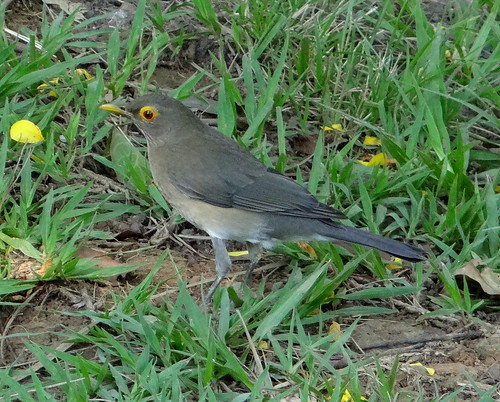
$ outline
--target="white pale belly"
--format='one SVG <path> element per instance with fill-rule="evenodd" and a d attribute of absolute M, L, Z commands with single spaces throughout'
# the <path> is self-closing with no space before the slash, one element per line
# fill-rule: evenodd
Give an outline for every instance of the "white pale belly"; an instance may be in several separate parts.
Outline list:
<path fill-rule="evenodd" d="M 268 231 L 266 228 L 265 216 L 261 214 L 248 211 L 230 208 L 223 208 L 208 204 L 199 200 L 191 199 L 177 190 L 171 183 L 164 180 L 160 183 L 155 180 L 157 185 L 167 201 L 174 208 L 188 221 L 199 228 L 205 231 L 212 237 L 228 240 L 257 243 L 268 239 L 266 235 Z"/>

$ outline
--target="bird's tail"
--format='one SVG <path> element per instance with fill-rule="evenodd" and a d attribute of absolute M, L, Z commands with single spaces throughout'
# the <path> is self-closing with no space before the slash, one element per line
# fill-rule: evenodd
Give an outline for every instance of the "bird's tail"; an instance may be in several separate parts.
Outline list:
<path fill-rule="evenodd" d="M 379 250 L 411 262 L 416 262 L 426 259 L 426 255 L 425 251 L 417 247 L 408 244 L 352 227 L 346 226 L 336 222 L 329 222 L 322 226 L 320 232 L 320 236 L 330 239 L 342 240 L 362 245 Z"/>

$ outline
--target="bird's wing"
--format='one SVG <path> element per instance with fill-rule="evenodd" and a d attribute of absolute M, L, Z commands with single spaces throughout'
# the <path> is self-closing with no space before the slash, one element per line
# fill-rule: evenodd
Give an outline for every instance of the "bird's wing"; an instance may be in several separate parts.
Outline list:
<path fill-rule="evenodd" d="M 214 137 L 208 146 L 212 148 L 220 148 L 220 152 L 206 152 L 202 154 L 198 152 L 186 157 L 185 151 L 182 158 L 175 157 L 176 153 L 170 148 L 170 162 L 167 168 L 171 182 L 180 191 L 189 197 L 203 201 L 213 205 L 225 208 L 237 208 L 253 212 L 266 213 L 316 219 L 346 219 L 344 214 L 317 200 L 304 188 L 294 181 L 272 169 L 268 168 L 237 144 L 226 137 L 214 136 L 217 140 L 213 143 Z M 221 156 L 218 158 L 208 157 L 215 154 Z"/>
<path fill-rule="evenodd" d="M 325 204 L 321 203 L 315 198 L 303 187 L 294 181 L 282 175 L 276 171 L 268 169 L 264 175 L 258 177 L 251 183 L 238 189 L 233 196 L 233 202 L 236 207 L 244 209 L 275 213 L 281 215 L 287 215 L 318 219 L 330 218 L 346 219 L 345 215 Z"/>
<path fill-rule="evenodd" d="M 233 180 L 236 175 L 232 172 L 225 172 L 217 176 L 197 174 L 193 180 L 188 180 L 185 174 L 182 180 L 174 180 L 173 184 L 181 191 L 190 197 L 224 208 L 237 208 L 254 212 L 275 214 L 317 219 L 342 219 L 346 218 L 344 214 L 318 201 L 305 189 L 295 182 L 276 172 L 268 171 L 259 177 L 244 176 L 239 180 Z"/>

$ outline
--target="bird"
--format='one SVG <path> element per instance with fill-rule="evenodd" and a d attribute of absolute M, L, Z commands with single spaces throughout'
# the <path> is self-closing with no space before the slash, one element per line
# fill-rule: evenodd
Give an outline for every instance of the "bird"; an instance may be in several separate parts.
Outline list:
<path fill-rule="evenodd" d="M 146 137 L 148 158 L 154 181 L 166 200 L 188 221 L 208 234 L 214 248 L 216 277 L 205 298 L 209 301 L 231 267 L 231 261 L 226 248 L 226 241 L 230 240 L 247 243 L 250 261 L 245 277 L 246 282 L 258 264 L 264 249 L 283 241 L 331 241 L 341 240 L 379 250 L 411 262 L 426 260 L 426 252 L 421 248 L 344 224 L 340 221 L 348 218 L 343 213 L 326 204 L 319 201 L 305 188 L 276 170 L 265 165 L 232 138 L 205 124 L 182 102 L 163 94 L 147 94 L 131 100 L 122 107 L 112 103 L 100 105 L 100 109 L 130 118 Z"/>

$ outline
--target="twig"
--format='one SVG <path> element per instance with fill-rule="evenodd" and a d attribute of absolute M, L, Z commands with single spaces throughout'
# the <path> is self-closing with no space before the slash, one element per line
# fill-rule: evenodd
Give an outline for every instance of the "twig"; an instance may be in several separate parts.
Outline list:
<path fill-rule="evenodd" d="M 416 346 L 421 347 L 425 344 L 433 342 L 446 341 L 456 341 L 468 339 L 476 339 L 484 337 L 484 333 L 480 331 L 472 331 L 467 333 L 455 334 L 449 334 L 441 336 L 403 340 L 379 344 L 370 345 L 363 348 L 363 352 L 368 351 L 372 351 L 376 349 L 385 349 L 388 351 L 397 347 L 407 347 Z M 343 355 L 339 353 L 332 356 L 330 360 L 335 368 L 339 369 L 347 367 L 348 363 Z M 369 357 L 371 356 L 360 356 L 359 359 Z"/>
<path fill-rule="evenodd" d="M 248 331 L 246 324 L 243 318 L 239 309 L 236 309 L 236 313 L 237 313 L 239 317 L 241 322 L 246 336 L 255 362 L 256 364 L 256 380 L 264 371 L 264 369 L 262 364 L 260 360 L 260 358 L 250 334 Z"/>
<path fill-rule="evenodd" d="M 484 333 L 480 331 L 472 331 L 467 333 L 455 334 L 448 334 L 441 336 L 432 337 L 426 338 L 420 338 L 404 340 L 371 345 L 363 348 L 363 350 L 384 349 L 392 349 L 399 346 L 416 345 L 430 343 L 430 342 L 447 341 L 453 340 L 454 341 L 469 339 L 476 339 L 484 337 Z"/>
<path fill-rule="evenodd" d="M 235 309 L 239 317 L 243 327 L 246 336 L 256 365 L 256 379 L 260 377 L 264 373 L 264 369 L 258 353 L 255 347 L 254 343 L 239 309 Z M 273 389 L 271 378 L 267 373 L 264 383 L 264 387 L 269 389 Z"/>

